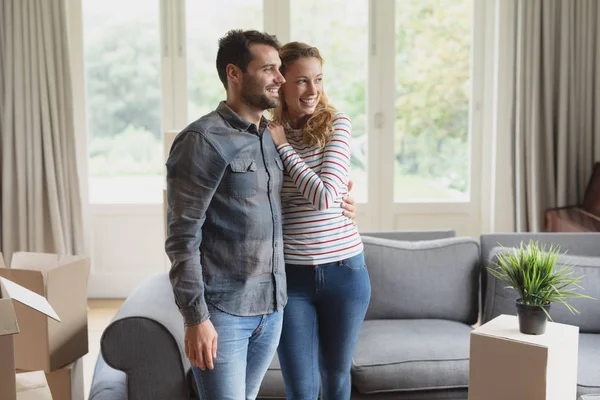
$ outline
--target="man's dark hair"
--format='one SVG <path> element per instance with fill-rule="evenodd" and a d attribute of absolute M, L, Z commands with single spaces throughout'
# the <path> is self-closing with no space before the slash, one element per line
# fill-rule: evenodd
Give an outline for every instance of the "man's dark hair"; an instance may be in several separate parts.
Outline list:
<path fill-rule="evenodd" d="M 219 46 L 216 61 L 216 65 L 219 77 L 226 89 L 227 87 L 227 81 L 226 68 L 228 64 L 233 64 L 237 66 L 244 72 L 246 72 L 248 65 L 252 60 L 251 45 L 256 44 L 264 44 L 272 47 L 279 51 L 281 46 L 276 36 L 264 33 L 254 30 L 249 30 L 245 31 L 240 29 L 235 30 L 231 30 L 223 37 L 219 41 Z"/>

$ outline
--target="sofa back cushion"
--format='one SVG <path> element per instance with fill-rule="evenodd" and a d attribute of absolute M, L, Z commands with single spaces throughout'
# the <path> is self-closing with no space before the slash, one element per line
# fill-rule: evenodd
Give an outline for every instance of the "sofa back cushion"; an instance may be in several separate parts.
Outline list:
<path fill-rule="evenodd" d="M 361 232 L 361 238 L 366 236 L 401 241 L 412 241 L 410 242 L 419 241 L 432 240 L 456 237 L 456 232 L 450 228 L 446 230 L 442 230 L 400 231 L 383 231 L 365 232 Z"/>
<path fill-rule="evenodd" d="M 567 301 L 578 310 L 580 314 L 573 314 L 562 304 L 556 303 L 551 305 L 550 314 L 554 322 L 578 326 L 581 333 L 600 333 L 600 300 L 583 299 L 571 299 Z M 508 284 L 493 277 L 486 268 L 487 281 L 483 321 L 486 322 L 502 314 L 516 315 L 516 308 L 515 303 L 518 296 L 515 290 L 507 288 Z M 557 257 L 556 269 L 566 265 L 572 265 L 574 277 L 584 275 L 580 284 L 584 290 L 577 290 L 595 298 L 600 299 L 600 257 L 579 256 L 566 254 L 562 254 Z M 502 252 L 513 251 L 509 248 L 495 247 L 490 253 L 490 261 L 488 266 L 498 261 L 498 255 Z"/>
<path fill-rule="evenodd" d="M 391 240 L 364 236 L 363 240 L 367 267 L 371 282 L 371 298 L 366 319 L 445 319 L 471 324 L 476 322 L 478 313 L 479 273 L 480 275 L 479 259 L 480 255 L 478 242 L 471 238 L 462 237 L 413 242 Z"/>

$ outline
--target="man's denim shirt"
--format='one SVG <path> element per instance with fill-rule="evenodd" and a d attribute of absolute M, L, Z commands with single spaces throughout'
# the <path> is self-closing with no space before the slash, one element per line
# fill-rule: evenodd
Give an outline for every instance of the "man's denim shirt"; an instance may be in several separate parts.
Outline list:
<path fill-rule="evenodd" d="M 172 263 L 170 275 L 176 302 L 183 316 L 186 325 L 195 325 L 209 318 L 207 303 L 224 312 L 239 316 L 252 316 L 271 313 L 282 309 L 287 301 L 281 222 L 281 204 L 280 193 L 283 175 L 283 166 L 271 136 L 266 128 L 262 135 L 258 131 L 269 124 L 263 117 L 260 127 L 243 119 L 222 102 L 214 111 L 191 124 L 175 137 L 167 162 L 167 198 L 168 202 L 166 251 Z"/>

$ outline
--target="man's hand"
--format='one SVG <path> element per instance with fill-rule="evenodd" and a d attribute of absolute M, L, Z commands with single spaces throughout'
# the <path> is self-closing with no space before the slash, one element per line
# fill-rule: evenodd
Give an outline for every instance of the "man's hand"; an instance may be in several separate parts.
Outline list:
<path fill-rule="evenodd" d="M 356 208 L 354 199 L 348 195 L 347 195 L 342 198 L 342 206 L 343 210 L 342 214 L 348 218 L 352 219 L 355 226 L 356 224 L 355 220 L 356 214 Z M 348 183 L 348 191 L 350 192 L 353 187 L 353 181 L 350 180 Z"/>
<path fill-rule="evenodd" d="M 207 320 L 197 325 L 186 326 L 184 344 L 185 342 L 185 353 L 192 365 L 196 366 L 203 371 L 207 369 L 214 370 L 213 360 L 217 354 L 217 341 L 218 335 L 211 321 Z"/>

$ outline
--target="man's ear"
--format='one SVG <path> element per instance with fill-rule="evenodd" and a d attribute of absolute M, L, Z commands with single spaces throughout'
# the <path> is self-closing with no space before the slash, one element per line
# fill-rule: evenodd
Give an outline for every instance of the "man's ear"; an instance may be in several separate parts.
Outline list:
<path fill-rule="evenodd" d="M 228 64 L 226 67 L 226 73 L 228 82 L 232 82 L 237 83 L 241 82 L 242 71 L 239 67 L 233 64 Z"/>

